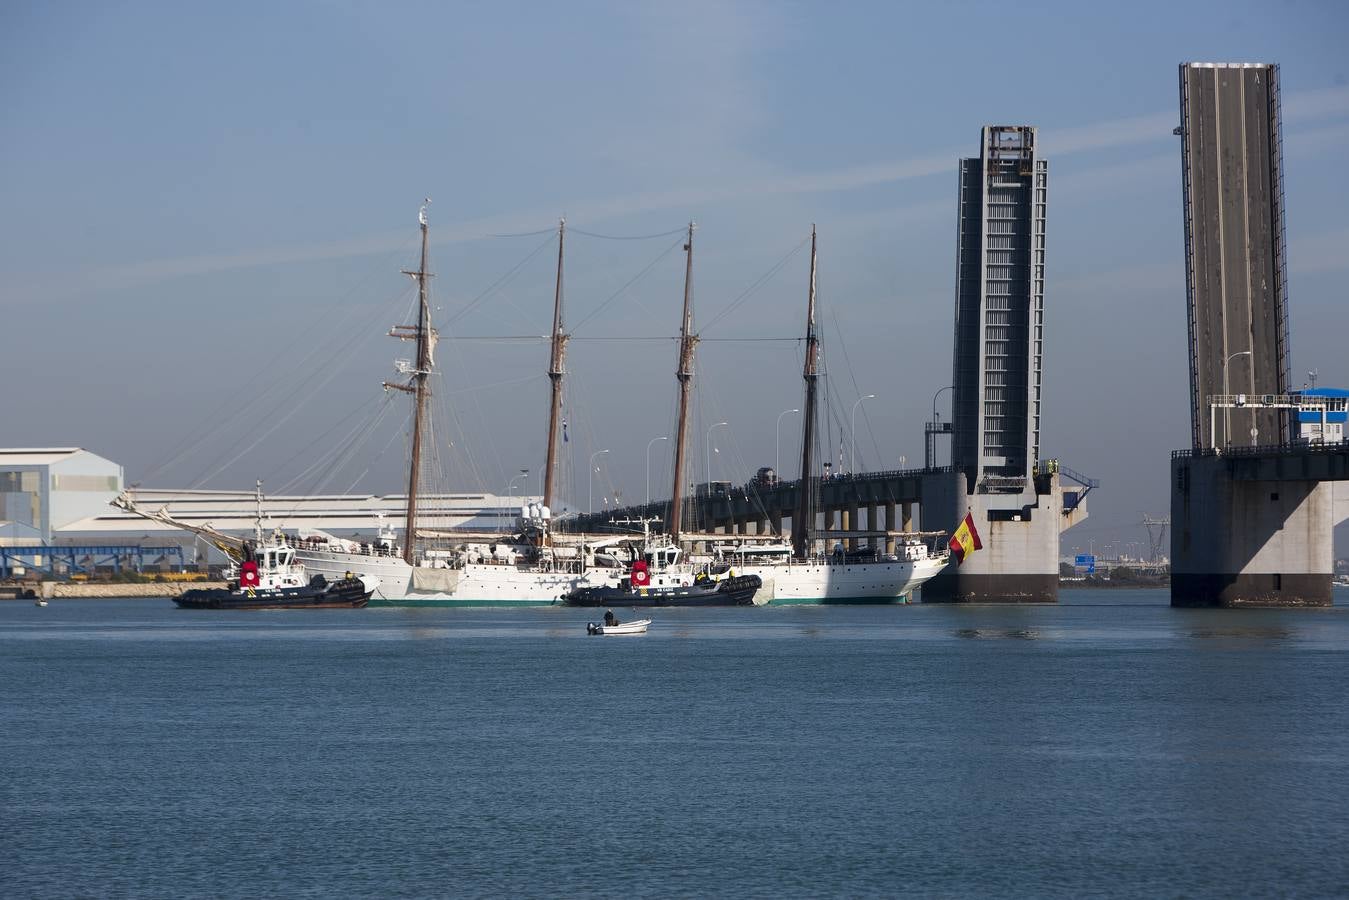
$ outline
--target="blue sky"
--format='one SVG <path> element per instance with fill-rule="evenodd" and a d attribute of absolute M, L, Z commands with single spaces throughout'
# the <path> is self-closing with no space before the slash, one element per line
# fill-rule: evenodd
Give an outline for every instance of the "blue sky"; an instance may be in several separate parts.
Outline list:
<path fill-rule="evenodd" d="M 1167 452 L 1188 442 L 1176 66 L 1183 60 L 1268 61 L 1282 64 L 1294 374 L 1318 368 L 1322 384 L 1349 385 L 1343 338 L 1349 247 L 1342 149 L 1349 144 L 1349 7 L 1339 3 L 1049 4 L 391 4 L 290 2 L 281 4 L 13 3 L 0 7 L 0 381 L 7 387 L 0 445 L 82 445 L 124 464 L 128 477 L 161 487 L 277 485 L 300 473 L 314 438 L 381 401 L 378 384 L 403 349 L 380 335 L 405 307 L 418 203 L 431 196 L 437 318 L 447 322 L 546 238 L 482 238 L 549 228 L 564 212 L 573 228 L 614 235 L 660 234 L 697 219 L 696 292 L 699 320 L 710 320 L 820 226 L 821 292 L 837 421 L 866 393 L 857 424 L 859 462 L 876 469 L 919 460 L 934 391 L 950 382 L 956 159 L 976 153 L 982 124 L 1036 124 L 1050 168 L 1044 452 L 1105 481 L 1073 543 L 1144 542 L 1141 515 L 1167 511 Z M 568 245 L 568 320 L 578 322 L 655 259 L 653 269 L 580 331 L 570 353 L 573 453 L 610 449 L 594 482 L 597 499 L 644 494 L 646 442 L 670 430 L 675 346 L 655 339 L 676 330 L 683 264 L 669 238 L 621 242 L 577 237 Z M 456 488 L 504 490 L 510 474 L 541 464 L 546 351 L 538 342 L 444 343 L 442 394 L 457 418 L 442 436 Z M 699 430 L 716 421 L 714 476 L 740 480 L 778 456 L 777 413 L 800 405 L 799 351 L 793 343 L 706 343 L 700 348 Z M 548 326 L 553 262 L 543 250 L 473 311 L 445 326 L 447 336 L 543 334 Z M 801 251 L 706 336 L 794 336 L 801 330 L 807 258 Z M 325 487 L 396 491 L 399 411 L 389 408 L 375 437 Z M 587 461 L 568 463 L 573 502 L 587 503 Z M 796 452 L 790 415 L 781 440 L 783 461 Z M 651 468 L 659 486 L 669 470 L 657 444 Z M 230 420 L 243 395 L 268 400 Z M 176 457 L 171 451 L 196 434 L 206 443 Z"/>

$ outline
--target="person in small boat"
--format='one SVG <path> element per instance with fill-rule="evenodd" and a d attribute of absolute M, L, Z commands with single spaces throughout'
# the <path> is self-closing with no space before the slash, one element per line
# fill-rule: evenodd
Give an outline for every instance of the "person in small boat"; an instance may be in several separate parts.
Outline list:
<path fill-rule="evenodd" d="M 604 620 L 606 626 L 615 626 L 619 624 L 619 621 L 612 610 L 607 610 L 605 615 Z"/>

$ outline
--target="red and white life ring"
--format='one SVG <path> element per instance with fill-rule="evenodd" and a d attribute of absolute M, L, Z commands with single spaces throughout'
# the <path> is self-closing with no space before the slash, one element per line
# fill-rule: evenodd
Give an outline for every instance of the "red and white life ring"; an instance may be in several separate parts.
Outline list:
<path fill-rule="evenodd" d="M 256 587 L 260 584 L 260 580 L 257 563 L 251 559 L 242 563 L 240 567 L 239 583 L 241 587 Z"/>
<path fill-rule="evenodd" d="M 634 562 L 630 576 L 631 583 L 633 587 L 644 587 L 648 586 L 650 582 L 650 578 L 647 565 L 645 561 L 639 560 Z"/>

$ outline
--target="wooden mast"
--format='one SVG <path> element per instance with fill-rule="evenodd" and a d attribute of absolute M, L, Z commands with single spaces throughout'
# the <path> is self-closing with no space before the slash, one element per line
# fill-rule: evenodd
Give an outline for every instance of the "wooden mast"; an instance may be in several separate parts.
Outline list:
<path fill-rule="evenodd" d="M 813 463 L 813 449 L 817 411 L 818 351 L 819 347 L 815 321 L 816 291 L 816 230 L 812 225 L 810 271 L 805 360 L 803 370 L 805 385 L 801 471 L 798 487 L 798 507 L 793 519 L 793 550 L 797 557 L 804 558 L 808 556 L 816 511 Z"/>
<path fill-rule="evenodd" d="M 557 464 L 559 421 L 561 410 L 565 349 L 568 336 L 563 333 L 562 301 L 563 297 L 563 265 L 565 230 L 565 218 L 560 220 L 558 231 L 558 255 L 550 366 L 548 374 L 551 382 L 551 398 L 544 489 L 543 506 L 553 509 L 555 500 L 555 472 Z"/>
<path fill-rule="evenodd" d="M 686 268 L 679 354 L 676 375 L 679 385 L 679 402 L 673 473 L 673 481 L 669 530 L 674 542 L 678 544 L 682 527 L 682 511 L 687 449 L 688 411 L 693 370 L 694 349 L 698 339 L 692 332 L 693 321 L 691 276 L 692 272 L 694 223 L 690 222 L 688 228 L 688 239 L 684 246 L 686 253 Z"/>
<path fill-rule="evenodd" d="M 416 341 L 416 359 L 409 385 L 384 382 L 385 389 L 395 389 L 414 394 L 414 416 L 408 482 L 403 558 L 410 566 L 415 564 L 416 521 L 422 438 L 425 414 L 430 388 L 427 382 L 432 364 L 432 355 L 435 333 L 431 327 L 427 289 L 427 263 L 428 229 L 427 209 L 425 204 L 419 212 L 421 239 L 420 268 L 414 272 L 404 270 L 404 274 L 417 278 L 419 294 L 418 323 L 414 330 L 411 326 L 394 326 L 388 334 L 399 339 Z"/>

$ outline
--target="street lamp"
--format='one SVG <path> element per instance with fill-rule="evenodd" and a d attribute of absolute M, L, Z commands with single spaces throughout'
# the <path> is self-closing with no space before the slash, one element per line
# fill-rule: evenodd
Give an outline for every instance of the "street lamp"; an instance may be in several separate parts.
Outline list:
<path fill-rule="evenodd" d="M 593 513 L 593 475 L 596 470 L 594 463 L 595 458 L 599 455 L 608 453 L 609 449 L 602 449 L 591 454 L 589 461 L 589 467 L 588 508 L 588 512 Z"/>
<path fill-rule="evenodd" d="M 858 407 L 865 399 L 874 399 L 876 395 L 870 394 L 859 398 L 853 405 L 850 417 L 850 475 L 856 474 L 855 461 L 855 414 Z"/>
<path fill-rule="evenodd" d="M 942 392 L 953 389 L 954 385 L 951 385 L 940 388 L 934 395 L 933 400 L 933 416 L 932 420 L 934 424 L 939 421 L 937 407 L 937 401 Z"/>
<path fill-rule="evenodd" d="M 509 500 L 513 508 L 513 490 L 515 481 L 523 477 L 527 477 L 530 470 L 527 468 L 521 468 L 518 475 L 512 477 L 508 484 L 508 496 Z"/>
<path fill-rule="evenodd" d="M 800 413 L 800 409 L 785 410 L 778 415 L 775 431 L 775 476 L 781 479 L 780 456 L 780 424 L 783 417 L 788 414 Z"/>
<path fill-rule="evenodd" d="M 648 443 L 646 450 L 646 504 L 650 506 L 650 449 L 655 442 L 668 440 L 668 436 L 662 436 L 651 439 Z"/>
<path fill-rule="evenodd" d="M 706 451 L 707 483 L 708 482 L 710 491 L 711 477 L 710 462 L 711 450 L 710 439 L 712 430 L 717 427 L 726 426 L 730 423 L 723 421 L 712 425 L 708 428 L 705 441 Z"/>
<path fill-rule="evenodd" d="M 1230 397 L 1229 378 L 1229 366 L 1231 361 L 1236 358 L 1242 356 L 1252 356 L 1252 350 L 1248 350 L 1238 351 L 1226 357 L 1223 368 L 1223 383 L 1224 387 L 1223 391 L 1224 395 Z M 1225 446 L 1230 446 L 1231 442 L 1230 431 L 1230 408 L 1225 410 L 1225 423 L 1224 432 Z"/>

